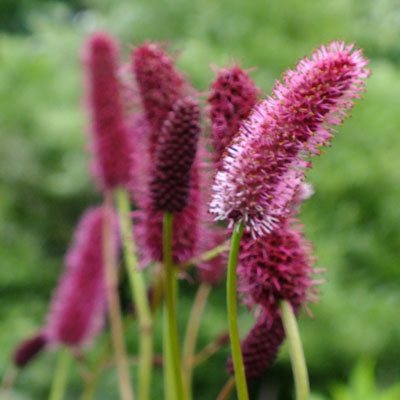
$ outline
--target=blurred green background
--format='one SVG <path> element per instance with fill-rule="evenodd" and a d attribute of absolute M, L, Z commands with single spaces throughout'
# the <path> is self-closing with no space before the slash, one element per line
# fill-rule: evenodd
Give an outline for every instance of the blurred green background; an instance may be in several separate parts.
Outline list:
<path fill-rule="evenodd" d="M 87 172 L 85 111 L 82 105 L 82 73 L 79 61 L 79 51 L 85 37 L 94 29 L 105 29 L 121 39 L 126 60 L 132 46 L 148 38 L 169 42 L 171 49 L 181 51 L 178 64 L 199 91 L 206 91 L 213 76 L 210 65 L 225 66 L 232 58 L 245 68 L 257 67 L 251 75 L 267 94 L 281 73 L 322 42 L 337 38 L 356 42 L 371 60 L 372 74 L 363 100 L 358 103 L 325 155 L 317 160 L 308 178 L 317 193 L 304 205 L 301 216 L 308 236 L 314 243 L 319 267 L 325 268 L 326 283 L 321 285 L 320 303 L 311 305 L 314 319 L 303 315 L 300 323 L 315 399 L 353 400 L 400 399 L 399 386 L 394 386 L 400 377 L 400 233 L 400 3 L 395 0 L 340 0 L 332 1 L 191 0 L 136 1 L 130 0 L 76 0 L 57 3 L 51 0 L 0 0 L 0 377 L 10 363 L 10 355 L 17 342 L 38 329 L 43 322 L 49 298 L 61 268 L 63 255 L 77 219 L 86 206 L 100 201 Z M 18 376 L 12 396 L 16 399 L 46 399 L 56 360 L 55 353 L 46 353 Z M 279 399 L 293 399 L 291 370 L 285 346 L 277 362 L 263 378 L 252 385 L 253 398 L 274 398 L 255 394 L 274 389 Z M 227 348 L 195 371 L 195 399 L 214 399 L 227 378 L 223 365 L 228 352 Z M 225 328 L 224 287 L 213 292 L 206 312 L 199 340 L 199 349 Z M 112 373 L 104 373 L 95 399 L 117 398 L 116 376 Z M 184 282 L 179 315 L 183 323 L 190 306 L 195 286 Z M 78 399 L 83 387 L 78 374 L 73 372 L 68 391 L 68 399 Z M 153 398 L 162 398 L 162 376 L 158 371 L 153 388 Z M 134 326 L 128 330 L 129 349 L 136 351 L 136 331 Z M 240 324 L 244 333 L 253 321 L 246 312 Z M 89 357 L 95 355 L 103 338 L 99 338 Z"/>

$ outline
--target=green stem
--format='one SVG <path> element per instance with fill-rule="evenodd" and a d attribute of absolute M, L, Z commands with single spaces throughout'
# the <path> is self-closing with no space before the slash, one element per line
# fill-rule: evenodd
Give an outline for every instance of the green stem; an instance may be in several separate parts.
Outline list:
<path fill-rule="evenodd" d="M 163 328 L 164 332 L 163 337 L 163 361 L 164 383 L 164 398 L 167 400 L 175 400 L 176 394 L 175 396 L 176 391 L 175 382 L 172 375 L 173 368 L 169 343 L 168 323 L 167 314 L 166 308 L 164 306 L 163 313 Z"/>
<path fill-rule="evenodd" d="M 286 335 L 288 341 L 292 367 L 295 382 L 296 394 L 296 400 L 309 400 L 309 382 L 307 368 L 299 332 L 295 315 L 290 304 L 286 301 L 281 301 L 281 312 L 283 324 Z"/>
<path fill-rule="evenodd" d="M 185 338 L 183 350 L 183 367 L 186 392 L 188 400 L 192 400 L 192 380 L 194 363 L 196 343 L 200 324 L 209 293 L 212 287 L 208 284 L 204 282 L 199 287 L 191 312 L 188 323 Z"/>
<path fill-rule="evenodd" d="M 67 348 L 63 348 L 59 350 L 58 356 L 57 365 L 53 381 L 49 397 L 49 400 L 62 400 L 65 394 L 69 371 L 72 358 L 69 353 Z"/>
<path fill-rule="evenodd" d="M 119 383 L 119 389 L 122 400 L 133 400 L 134 397 L 130 379 L 129 367 L 127 358 L 124 338 L 122 317 L 118 293 L 117 258 L 115 243 L 113 235 L 112 214 L 113 206 L 113 191 L 106 191 L 104 201 L 103 236 L 103 252 L 107 302 L 111 331 L 111 335 L 115 356 L 115 361 L 117 368 Z"/>
<path fill-rule="evenodd" d="M 179 346 L 176 311 L 176 269 L 172 263 L 172 236 L 173 218 L 172 213 L 167 212 L 164 214 L 163 235 L 163 251 L 165 274 L 165 301 L 167 318 L 168 336 L 169 343 L 168 343 L 171 359 L 171 363 L 173 368 L 172 375 L 175 383 L 176 391 L 176 400 L 183 400 L 183 385 L 180 361 Z"/>
<path fill-rule="evenodd" d="M 227 303 L 231 348 L 234 367 L 236 385 L 238 397 L 239 400 L 248 400 L 249 398 L 241 349 L 237 317 L 237 306 L 236 273 L 236 269 L 238 261 L 240 242 L 243 232 L 243 225 L 239 223 L 235 225 L 232 237 L 231 247 L 228 264 L 227 287 Z"/>
<path fill-rule="evenodd" d="M 140 330 L 139 371 L 138 396 L 140 400 L 148 400 L 150 396 L 150 389 L 152 369 L 153 348 L 152 327 L 152 320 L 151 311 L 147 296 L 145 284 L 142 273 L 138 268 L 138 263 L 135 250 L 135 244 L 133 236 L 133 229 L 130 216 L 130 206 L 129 197 L 125 189 L 119 188 L 116 192 L 116 198 L 122 235 L 124 250 L 125 262 L 128 272 L 132 295 L 136 306 Z"/>

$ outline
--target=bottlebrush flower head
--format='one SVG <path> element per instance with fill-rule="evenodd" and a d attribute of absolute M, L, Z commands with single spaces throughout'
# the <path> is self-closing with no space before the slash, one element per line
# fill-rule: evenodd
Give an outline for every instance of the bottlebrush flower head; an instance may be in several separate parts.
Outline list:
<path fill-rule="evenodd" d="M 285 333 L 283 327 L 280 316 L 271 321 L 267 321 L 265 316 L 262 315 L 250 331 L 245 339 L 241 343 L 242 354 L 246 377 L 247 380 L 258 378 L 261 374 L 265 372 L 275 360 L 279 349 L 285 337 Z M 229 373 L 234 375 L 233 363 L 231 358 L 228 359 L 227 368 Z"/>
<path fill-rule="evenodd" d="M 184 96 L 185 82 L 183 78 L 174 65 L 173 61 L 157 44 L 151 43 L 146 43 L 134 50 L 132 57 L 132 68 L 135 75 L 141 98 L 144 111 L 152 129 L 150 137 L 150 154 L 154 153 L 158 137 L 164 122 L 176 101 Z"/>
<path fill-rule="evenodd" d="M 257 102 L 257 98 L 259 90 L 246 72 L 242 70 L 239 66 L 235 65 L 234 67 L 220 70 L 216 79 L 213 83 L 211 89 L 211 94 L 207 100 L 210 105 L 210 116 L 212 124 L 211 138 L 215 152 L 214 158 L 218 168 L 222 155 L 234 136 L 238 133 L 242 121 L 246 119 Z"/>
<path fill-rule="evenodd" d="M 91 36 L 85 45 L 84 56 L 87 77 L 88 97 L 92 118 L 92 147 L 94 154 L 93 173 L 98 180 L 100 188 L 107 189 L 128 183 L 131 160 L 131 144 L 125 124 L 119 84 L 117 77 L 118 47 L 115 41 L 105 33 L 96 33 Z"/>
<path fill-rule="evenodd" d="M 196 155 L 199 132 L 200 132 L 199 115 L 199 108 L 197 103 L 189 98 L 184 98 L 176 102 L 173 108 L 163 126 L 161 134 L 158 139 L 150 188 L 153 206 L 155 210 L 174 212 L 182 211 L 188 201 L 191 181 L 191 169 Z"/>
<path fill-rule="evenodd" d="M 364 80 L 370 73 L 365 67 L 368 63 L 360 50 L 353 50 L 353 46 L 333 41 L 328 47 L 323 46 L 314 52 L 311 59 L 305 58 L 298 63 L 295 69 L 287 71 L 283 77 L 283 83 L 277 82 L 273 91 L 273 95 L 256 106 L 247 121 L 243 123 L 239 133 L 233 140 L 222 160 L 222 166 L 216 175 L 213 187 L 213 198 L 210 205 L 210 212 L 216 214 L 216 219 L 231 219 L 231 223 L 241 220 L 254 236 L 270 233 L 282 216 L 290 214 L 291 209 L 290 205 L 300 183 L 304 178 L 304 168 L 311 166 L 308 157 L 312 154 L 320 154 L 320 147 L 328 144 L 333 132 L 332 126 L 339 125 L 364 89 Z"/>
<path fill-rule="evenodd" d="M 105 318 L 106 302 L 102 250 L 102 231 L 104 210 L 101 206 L 87 210 L 79 222 L 72 245 L 65 259 L 66 268 L 53 295 L 45 331 L 50 343 L 58 344 L 62 343 L 72 346 L 82 346 L 91 341 L 101 329 Z M 117 235 L 115 235 L 115 246 L 117 246 Z"/>
<path fill-rule="evenodd" d="M 16 366 L 20 368 L 25 366 L 35 358 L 45 347 L 47 343 L 47 337 L 43 332 L 39 332 L 25 340 L 20 343 L 15 350 L 13 356 L 13 361 Z"/>
<path fill-rule="evenodd" d="M 274 320 L 279 313 L 279 305 L 282 300 L 288 301 L 296 311 L 309 300 L 315 300 L 312 276 L 313 270 L 312 266 L 313 260 L 311 256 L 311 244 L 302 236 L 301 226 L 292 218 L 290 221 L 285 221 L 271 233 L 255 239 L 248 233 L 244 234 L 241 241 L 238 266 L 239 288 L 243 295 L 244 302 L 251 306 L 255 304 L 261 305 L 263 312 L 270 321 Z M 295 228 L 291 227 L 289 223 L 296 224 Z"/>

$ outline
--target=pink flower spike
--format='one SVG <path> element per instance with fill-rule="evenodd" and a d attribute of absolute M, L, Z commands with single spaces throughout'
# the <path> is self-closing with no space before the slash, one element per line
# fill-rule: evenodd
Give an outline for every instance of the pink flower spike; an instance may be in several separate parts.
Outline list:
<path fill-rule="evenodd" d="M 98 207 L 87 210 L 79 222 L 72 245 L 67 254 L 65 260 L 66 267 L 52 298 L 45 331 L 50 343 L 55 344 L 63 343 L 70 346 L 82 346 L 88 344 L 99 332 L 103 325 L 106 309 L 106 300 L 102 253 L 102 234 L 103 208 Z M 115 245 L 117 245 L 117 235 L 115 235 Z"/>
<path fill-rule="evenodd" d="M 149 122 L 152 128 L 149 140 L 150 154 L 154 153 L 159 134 L 162 128 L 164 122 L 176 101 L 184 96 L 185 84 L 184 79 L 175 67 L 172 59 L 156 43 L 146 43 L 134 50 L 132 57 L 132 69 L 136 79 L 140 94 L 144 111 Z"/>
<path fill-rule="evenodd" d="M 93 172 L 101 189 L 107 189 L 128 183 L 131 160 L 131 148 L 132 144 L 129 138 L 125 124 L 119 83 L 117 78 L 118 48 L 117 43 L 105 33 L 96 33 L 91 36 L 85 44 L 84 53 L 84 59 L 86 68 L 88 92 L 88 97 L 92 118 L 92 147 L 94 154 Z"/>
<path fill-rule="evenodd" d="M 36 334 L 21 342 L 15 350 L 13 356 L 13 361 L 16 366 L 20 368 L 25 367 L 29 363 L 44 349 L 47 344 L 47 337 L 42 331 Z"/>
<path fill-rule="evenodd" d="M 230 219 L 232 223 L 240 220 L 254 236 L 261 236 L 272 231 L 282 217 L 290 215 L 293 199 L 305 175 L 304 169 L 311 166 L 308 158 L 314 154 L 320 154 L 320 148 L 328 144 L 332 136 L 334 126 L 340 124 L 364 89 L 364 80 L 370 73 L 365 67 L 368 63 L 360 50 L 353 50 L 353 45 L 347 46 L 343 43 L 333 42 L 327 46 L 323 46 L 312 54 L 312 59 L 305 58 L 298 63 L 295 70 L 286 72 L 283 78 L 283 83 L 277 81 L 272 96 L 257 105 L 232 142 L 222 160 L 222 166 L 216 175 L 213 187 L 213 198 L 210 204 L 210 212 L 216 215 L 217 220 Z"/>
<path fill-rule="evenodd" d="M 255 85 L 246 72 L 242 70 L 239 66 L 236 65 L 232 68 L 222 69 L 218 71 L 218 75 L 211 88 L 211 94 L 206 101 L 210 104 L 210 116 L 212 124 L 212 129 L 211 136 L 215 153 L 214 157 L 217 169 L 220 165 L 220 161 L 225 150 L 233 138 L 238 132 L 242 121 L 246 119 L 257 102 L 257 98 L 260 91 Z"/>

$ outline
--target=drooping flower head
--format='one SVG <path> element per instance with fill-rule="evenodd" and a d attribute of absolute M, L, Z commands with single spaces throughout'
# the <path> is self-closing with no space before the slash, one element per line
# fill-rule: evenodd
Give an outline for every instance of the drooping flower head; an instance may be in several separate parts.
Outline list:
<path fill-rule="evenodd" d="M 88 102 L 90 106 L 92 121 L 92 148 L 94 155 L 93 171 L 101 189 L 107 189 L 128 183 L 131 158 L 131 142 L 125 124 L 119 84 L 117 77 L 118 47 L 115 41 L 105 33 L 96 33 L 91 36 L 85 45 L 84 56 L 86 69 L 88 92 Z"/>
<path fill-rule="evenodd" d="M 13 356 L 13 361 L 16 366 L 20 368 L 24 367 L 34 359 L 46 346 L 48 341 L 46 336 L 43 332 L 39 332 L 25 340 L 20 343 L 15 350 Z"/>
<path fill-rule="evenodd" d="M 312 276 L 313 272 L 312 264 L 314 260 L 311 254 L 311 244 L 303 237 L 300 224 L 291 217 L 290 221 L 286 220 L 281 224 L 274 231 L 255 240 L 250 233 L 245 233 L 242 238 L 240 248 L 238 269 L 239 289 L 242 293 L 244 302 L 250 306 L 257 305 L 261 306 L 265 315 L 269 321 L 274 320 L 279 313 L 279 305 L 282 300 L 288 301 L 296 312 L 300 307 L 308 302 L 315 299 Z"/>
<path fill-rule="evenodd" d="M 241 344 L 243 362 L 245 369 L 246 379 L 249 380 L 257 378 L 269 368 L 276 358 L 280 347 L 285 337 L 285 335 L 280 316 L 271 321 L 267 321 L 265 316 L 262 314 Z M 232 374 L 234 373 L 232 358 L 228 358 L 227 368 L 229 373 Z"/>
<path fill-rule="evenodd" d="M 165 122 L 158 140 L 156 150 L 154 157 L 154 165 L 152 171 L 152 179 L 150 183 L 150 187 L 152 202 L 154 210 L 174 212 L 179 212 L 187 205 L 190 190 L 192 174 L 192 165 L 196 155 L 199 132 L 200 132 L 199 115 L 199 108 L 197 103 L 188 97 L 177 101 Z"/>
<path fill-rule="evenodd" d="M 134 50 L 132 57 L 132 66 L 140 94 L 144 111 L 149 122 L 152 128 L 149 140 L 150 152 L 152 155 L 155 150 L 157 141 L 164 122 L 176 101 L 184 97 L 185 82 L 179 71 L 175 68 L 173 60 L 155 43 L 146 43 Z"/>
<path fill-rule="evenodd" d="M 326 47 L 324 46 L 314 52 L 311 59 L 305 58 L 298 63 L 295 69 L 287 71 L 283 78 L 283 83 L 277 82 L 273 91 L 273 95 L 256 106 L 247 121 L 243 123 L 239 133 L 233 140 L 222 161 L 222 168 L 216 175 L 213 187 L 213 198 L 210 205 L 210 211 L 216 215 L 216 219 L 230 218 L 231 222 L 242 221 L 254 236 L 269 233 L 283 216 L 290 214 L 292 200 L 304 176 L 304 168 L 310 167 L 309 156 L 320 152 L 320 147 L 328 144 L 333 132 L 332 126 L 339 125 L 364 89 L 364 79 L 370 73 L 365 67 L 368 62 L 360 50 L 353 50 L 353 45 L 347 46 L 343 43 L 333 42 Z"/>
<path fill-rule="evenodd" d="M 233 138 L 238 132 L 242 121 L 246 119 L 257 102 L 257 98 L 259 90 L 246 72 L 241 69 L 237 64 L 232 68 L 227 68 L 219 71 L 216 79 L 213 83 L 211 89 L 211 94 L 206 101 L 210 104 L 210 116 L 212 124 L 211 138 L 215 152 L 214 159 L 218 168 L 220 165 L 220 161 L 225 150 Z"/>
<path fill-rule="evenodd" d="M 79 222 L 72 245 L 65 258 L 65 270 L 53 295 L 45 331 L 50 343 L 58 344 L 62 343 L 72 346 L 81 346 L 90 342 L 102 327 L 104 321 L 106 301 L 103 265 L 102 236 L 102 229 L 104 210 L 101 206 L 86 211 Z M 117 237 L 115 233 L 115 246 L 117 246 Z"/>

